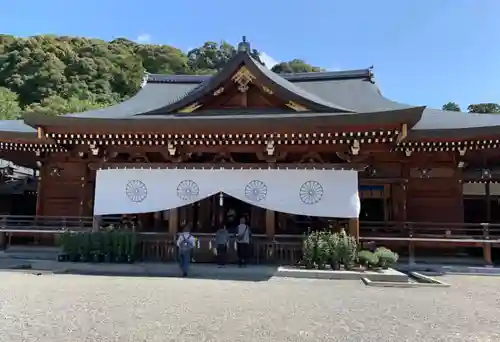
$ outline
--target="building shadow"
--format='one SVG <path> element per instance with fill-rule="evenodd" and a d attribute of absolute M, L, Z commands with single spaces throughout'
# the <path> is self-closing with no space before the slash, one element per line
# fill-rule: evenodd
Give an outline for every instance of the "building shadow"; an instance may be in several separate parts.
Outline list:
<path fill-rule="evenodd" d="M 278 268 L 277 266 L 248 265 L 247 267 L 240 268 L 235 265 L 229 265 L 224 267 L 220 267 L 210 264 L 191 264 L 190 271 L 188 277 L 182 277 L 180 269 L 176 263 L 147 263 L 125 264 L 102 264 L 80 263 L 68 263 L 28 260 L 21 260 L 17 261 L 11 260 L 8 262 L 0 263 L 0 271 L 21 271 L 38 275 L 48 274 L 67 275 L 97 276 L 116 277 L 139 277 L 162 278 L 201 279 L 209 280 L 232 281 L 260 282 L 267 281 L 274 276 Z"/>

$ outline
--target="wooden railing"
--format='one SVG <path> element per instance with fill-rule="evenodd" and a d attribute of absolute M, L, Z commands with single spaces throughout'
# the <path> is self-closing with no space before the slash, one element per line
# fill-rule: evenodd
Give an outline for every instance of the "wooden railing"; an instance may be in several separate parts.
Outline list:
<path fill-rule="evenodd" d="M 4 215 L 0 217 L 0 232 L 11 233 L 42 233 L 49 234 L 60 233 L 64 231 L 84 231 L 92 229 L 93 221 L 93 217 L 63 217 L 41 216 L 30 216 Z"/>
<path fill-rule="evenodd" d="M 495 224 L 485 223 L 481 224 L 467 223 L 448 223 L 426 222 L 360 222 L 360 240 L 411 241 L 461 242 L 469 241 L 474 242 L 488 242 L 496 240 L 500 240 L 500 224 Z"/>
<path fill-rule="evenodd" d="M 394 241 L 417 241 L 442 244 L 465 243 L 476 244 L 500 244 L 500 224 L 479 224 L 420 222 L 360 222 L 360 240 L 385 242 Z M 61 217 L 39 216 L 0 216 L 0 217 L 0 242 L 5 245 L 9 245 L 12 236 L 52 236 L 70 231 L 75 232 L 91 231 L 95 223 L 93 217 Z M 303 235 L 277 235 L 271 238 L 266 235 L 255 234 L 252 240 L 252 261 L 261 264 L 292 264 L 298 262 L 301 257 Z M 177 252 L 174 234 L 154 232 L 138 232 L 140 258 L 149 261 L 175 261 Z M 214 234 L 192 233 L 197 239 L 197 243 L 193 253 L 194 259 L 198 262 L 213 262 L 216 257 L 215 253 Z M 236 260 L 236 245 L 233 239 L 229 245 L 228 259 L 232 262 Z M 107 220 L 102 224 L 115 224 L 116 220 Z"/>
<path fill-rule="evenodd" d="M 293 264 L 300 261 L 301 256 L 303 236 L 289 235 L 280 235 L 271 240 L 266 235 L 253 235 L 252 244 L 253 249 L 251 258 L 253 263 L 264 264 Z M 140 239 L 140 249 L 143 260 L 154 261 L 175 261 L 177 254 L 177 250 L 175 245 L 176 237 L 170 234 L 154 233 L 139 233 Z M 193 253 L 193 259 L 197 262 L 213 262 L 217 259 L 214 250 L 216 246 L 214 242 L 215 234 L 193 233 L 193 235 L 196 239 L 196 243 Z M 228 247 L 228 262 L 236 262 L 236 242 L 232 238 Z"/>

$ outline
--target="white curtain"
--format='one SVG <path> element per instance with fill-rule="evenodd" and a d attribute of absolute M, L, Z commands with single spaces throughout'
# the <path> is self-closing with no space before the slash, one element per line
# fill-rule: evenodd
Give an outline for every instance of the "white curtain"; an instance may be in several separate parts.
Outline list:
<path fill-rule="evenodd" d="M 331 217 L 357 218 L 360 210 L 360 203 L 358 195 L 358 176 L 356 171 L 340 170 L 240 170 L 218 169 L 208 170 L 158 169 L 154 170 L 142 169 L 110 169 L 97 171 L 95 198 L 94 215 L 137 213 L 160 211 L 183 206 L 221 192 L 253 205 L 276 211 L 301 215 Z"/>

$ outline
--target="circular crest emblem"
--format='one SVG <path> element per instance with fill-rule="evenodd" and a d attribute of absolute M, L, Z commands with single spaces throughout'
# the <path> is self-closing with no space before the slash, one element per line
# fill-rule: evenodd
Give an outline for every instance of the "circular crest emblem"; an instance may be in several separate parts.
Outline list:
<path fill-rule="evenodd" d="M 265 199 L 267 195 L 267 187 L 265 183 L 259 180 L 252 180 L 246 185 L 245 190 L 245 195 L 248 199 L 252 201 L 257 202 L 261 201 Z"/>
<path fill-rule="evenodd" d="M 177 188 L 177 196 L 183 200 L 188 201 L 189 201 L 195 198 L 199 195 L 199 187 L 196 182 L 195 182 L 191 180 L 184 180 L 179 183 L 179 184 Z"/>
<path fill-rule="evenodd" d="M 324 192 L 322 185 L 316 181 L 310 180 L 302 184 L 299 191 L 299 195 L 301 202 L 308 205 L 312 205 L 318 203 L 322 199 Z"/>
<path fill-rule="evenodd" d="M 125 193 L 129 200 L 136 203 L 139 203 L 143 201 L 147 198 L 148 193 L 147 186 L 142 181 L 138 180 L 130 180 L 127 184 L 125 188 Z"/>

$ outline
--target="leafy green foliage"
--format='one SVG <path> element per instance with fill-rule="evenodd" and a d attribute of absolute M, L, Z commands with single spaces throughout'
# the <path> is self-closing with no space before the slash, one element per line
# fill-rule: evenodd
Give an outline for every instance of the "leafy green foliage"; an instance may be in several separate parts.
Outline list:
<path fill-rule="evenodd" d="M 18 102 L 18 98 L 17 94 L 8 89 L 4 87 L 0 87 L 0 118 L 5 119 L 14 119 L 18 118 L 21 112 L 21 109 Z"/>
<path fill-rule="evenodd" d="M 383 267 L 381 268 L 386 268 L 394 266 L 397 262 L 399 258 L 399 256 L 397 253 L 393 252 L 389 249 L 384 247 L 379 247 L 375 250 L 374 254 L 378 259 L 378 266 Z"/>
<path fill-rule="evenodd" d="M 345 269 L 349 269 L 353 267 L 357 258 L 357 243 L 355 238 L 344 233 L 320 232 L 313 232 L 307 236 L 303 243 L 303 261 L 307 269 L 308 268 L 313 268 L 324 269 L 328 263 L 332 269 L 338 269 L 341 263 L 343 264 Z"/>
<path fill-rule="evenodd" d="M 271 70 L 276 73 L 296 73 L 315 72 L 326 71 L 319 67 L 312 66 L 306 63 L 300 59 L 293 59 L 295 60 L 280 63 L 275 65 Z"/>
<path fill-rule="evenodd" d="M 467 108 L 468 112 L 471 113 L 500 113 L 500 105 L 496 103 L 481 103 L 477 104 L 470 104 Z M 459 112 L 461 111 L 460 107 L 457 103 L 453 102 L 448 102 L 442 106 L 442 110 L 451 111 L 455 111 Z"/>
<path fill-rule="evenodd" d="M 461 110 L 460 106 L 457 103 L 453 102 L 448 102 L 442 106 L 442 110 L 449 111 L 455 111 L 460 112 Z"/>
<path fill-rule="evenodd" d="M 51 115 L 55 115 L 78 112 L 108 106 L 124 100 L 137 92 L 145 72 L 167 74 L 213 74 L 223 67 L 238 50 L 226 42 L 207 42 L 187 53 L 168 45 L 139 44 L 124 38 L 120 38 L 107 42 L 102 40 L 77 37 L 45 35 L 22 38 L 6 35 L 0 35 L 0 119 L 14 119 L 19 117 L 22 112 L 35 112 Z M 288 66 L 287 72 L 299 72 L 320 70 L 298 60 L 294 60 L 283 64 Z M 251 50 L 251 56 L 261 63 L 259 50 Z"/>
<path fill-rule="evenodd" d="M 500 105 L 495 103 L 482 103 L 478 104 L 472 104 L 468 106 L 468 111 L 472 113 L 500 113 Z"/>

